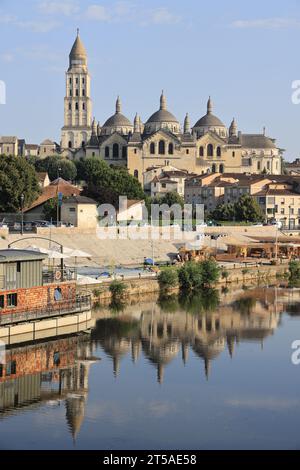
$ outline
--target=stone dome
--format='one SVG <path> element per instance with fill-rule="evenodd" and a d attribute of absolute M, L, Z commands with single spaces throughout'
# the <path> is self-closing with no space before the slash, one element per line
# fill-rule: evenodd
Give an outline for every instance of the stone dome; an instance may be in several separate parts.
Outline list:
<path fill-rule="evenodd" d="M 101 133 L 105 135 L 111 134 L 114 132 L 118 132 L 124 135 L 127 135 L 134 130 L 134 126 L 128 118 L 121 113 L 121 102 L 118 96 L 116 104 L 116 111 L 114 115 L 107 119 L 105 123 L 102 128 Z"/>
<path fill-rule="evenodd" d="M 179 122 L 175 116 L 170 112 L 167 109 L 166 99 L 163 92 L 162 93 L 160 99 L 160 109 L 153 114 L 151 116 L 147 121 L 145 125 L 145 133 L 152 133 L 158 130 L 163 129 L 167 129 L 174 133 L 180 133 L 180 126 Z"/>
<path fill-rule="evenodd" d="M 216 116 L 212 112 L 213 108 L 213 104 L 210 96 L 207 105 L 207 113 L 197 121 L 193 128 L 194 133 L 199 137 L 210 131 L 212 131 L 219 135 L 219 136 L 224 138 L 228 136 L 228 132 L 227 128 L 221 120 Z"/>

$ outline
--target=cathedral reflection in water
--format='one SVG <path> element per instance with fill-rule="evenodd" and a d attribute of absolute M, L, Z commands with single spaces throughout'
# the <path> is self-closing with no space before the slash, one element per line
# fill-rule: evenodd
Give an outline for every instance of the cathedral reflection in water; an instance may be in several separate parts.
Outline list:
<path fill-rule="evenodd" d="M 135 364 L 142 356 L 157 369 L 158 382 L 162 385 L 166 366 L 181 354 L 183 365 L 188 363 L 190 353 L 202 360 L 205 373 L 208 380 L 212 361 L 225 351 L 233 357 L 237 343 L 248 341 L 256 342 L 261 347 L 268 336 L 272 335 L 279 326 L 283 312 L 293 315 L 300 315 L 300 295 L 298 291 L 274 288 L 257 288 L 250 291 L 230 292 L 223 296 L 220 304 L 211 310 L 208 306 L 200 308 L 196 302 L 191 311 L 177 301 L 161 303 L 154 299 L 129 305 L 120 313 L 112 312 L 108 308 L 94 312 L 96 319 L 96 326 L 91 332 L 12 348 L 6 351 L 6 364 L 0 364 L 0 420 L 27 407 L 32 408 L 53 402 L 64 403 L 66 410 L 66 418 L 72 437 L 76 439 L 84 418 L 89 388 L 89 375 L 93 364 L 99 361 L 101 354 L 105 353 L 112 361 L 113 372 L 116 378 L 120 371 L 122 358 L 131 354 L 132 360 Z"/>

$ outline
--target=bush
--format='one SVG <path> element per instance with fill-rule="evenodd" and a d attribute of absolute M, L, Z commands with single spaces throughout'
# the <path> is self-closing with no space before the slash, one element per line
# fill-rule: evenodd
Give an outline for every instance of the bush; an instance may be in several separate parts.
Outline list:
<path fill-rule="evenodd" d="M 112 296 L 112 298 L 114 301 L 118 301 L 124 298 L 125 293 L 127 289 L 127 286 L 123 283 L 119 281 L 115 280 L 111 282 L 109 289 Z"/>
<path fill-rule="evenodd" d="M 165 290 L 176 287 L 178 283 L 178 272 L 177 270 L 173 268 L 169 268 L 164 270 L 159 273 L 158 279 L 159 285 L 161 290 Z"/>
<path fill-rule="evenodd" d="M 214 260 L 206 260 L 201 262 L 197 262 L 191 261 L 185 264 L 179 271 L 179 283 L 182 290 L 191 290 L 200 289 L 204 287 L 211 286 L 213 283 L 218 281 L 220 274 L 220 268 Z"/>

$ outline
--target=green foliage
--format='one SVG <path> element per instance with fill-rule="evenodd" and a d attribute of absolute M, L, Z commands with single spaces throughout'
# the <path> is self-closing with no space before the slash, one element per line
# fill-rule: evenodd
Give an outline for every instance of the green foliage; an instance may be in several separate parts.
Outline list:
<path fill-rule="evenodd" d="M 141 185 L 138 180 L 128 173 L 127 169 L 123 168 L 111 168 L 105 161 L 95 158 L 88 158 L 85 160 L 81 160 L 77 163 L 78 179 L 84 180 L 87 185 L 84 191 L 86 195 L 93 198 L 99 203 L 110 203 L 117 207 L 119 200 L 119 196 L 127 196 L 128 199 L 144 199 L 145 195 Z"/>
<path fill-rule="evenodd" d="M 294 281 L 299 280 L 300 280 L 300 262 L 295 260 L 291 260 L 289 264 L 289 271 L 290 279 Z"/>
<path fill-rule="evenodd" d="M 151 203 L 154 204 L 158 204 L 160 205 L 165 204 L 171 207 L 172 205 L 177 204 L 181 206 L 182 209 L 184 205 L 184 198 L 176 192 L 172 191 L 173 192 L 169 192 L 162 196 L 159 196 L 152 198 Z"/>
<path fill-rule="evenodd" d="M 260 207 L 256 200 L 248 194 L 243 194 L 236 203 L 222 204 L 216 207 L 214 211 L 211 214 L 211 218 L 217 220 L 227 221 L 252 222 L 260 222 L 264 220 L 264 216 Z"/>
<path fill-rule="evenodd" d="M 159 273 L 158 280 L 160 287 L 161 290 L 165 290 L 176 287 L 178 283 L 178 270 L 174 268 L 170 268 L 164 270 Z"/>
<path fill-rule="evenodd" d="M 196 262 L 192 261 L 188 262 L 183 266 L 180 269 L 178 274 L 180 287 L 183 290 L 194 290 L 201 289 L 210 285 L 218 281 L 220 274 L 220 269 L 216 262 L 210 259 L 200 262 Z"/>
<path fill-rule="evenodd" d="M 211 212 L 210 218 L 220 221 L 220 220 L 225 221 L 231 221 L 235 219 L 235 211 L 234 204 L 230 203 L 228 204 L 222 204 L 218 205 L 212 213 Z"/>
<path fill-rule="evenodd" d="M 116 280 L 115 280 L 111 282 L 109 289 L 112 296 L 112 300 L 114 301 L 118 301 L 124 298 L 127 288 L 127 287 L 123 282 Z"/>
<path fill-rule="evenodd" d="M 46 202 L 43 207 L 43 212 L 45 220 L 51 221 L 49 220 L 53 219 L 51 220 L 56 220 L 57 218 L 57 199 L 55 198 L 56 199 L 51 199 Z"/>
<path fill-rule="evenodd" d="M 21 210 L 21 195 L 24 194 L 24 200 L 23 207 L 27 207 L 31 205 L 33 201 L 37 198 L 40 192 L 39 184 L 36 173 L 33 166 L 23 157 L 4 156 L 0 156 L 0 212 L 17 212 Z"/>
<path fill-rule="evenodd" d="M 76 179 L 77 175 L 77 169 L 75 163 L 65 158 L 59 156 L 53 155 L 54 156 L 49 156 L 44 159 L 38 158 L 34 160 L 34 165 L 37 172 L 47 172 L 51 181 L 55 180 L 59 176 L 67 181 L 72 181 Z"/>
<path fill-rule="evenodd" d="M 223 279 L 227 280 L 230 274 L 227 270 L 223 270 L 221 274 L 222 279 Z"/>
<path fill-rule="evenodd" d="M 235 209 L 236 219 L 240 221 L 247 221 L 254 222 L 263 221 L 264 217 L 260 207 L 256 200 L 248 194 L 243 194 L 235 204 Z"/>

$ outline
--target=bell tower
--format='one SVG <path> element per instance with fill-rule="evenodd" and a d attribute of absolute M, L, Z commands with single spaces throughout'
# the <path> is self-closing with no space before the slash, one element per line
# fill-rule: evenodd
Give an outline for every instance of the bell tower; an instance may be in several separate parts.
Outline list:
<path fill-rule="evenodd" d="M 79 30 L 77 30 L 77 35 L 69 56 L 69 67 L 66 73 L 66 95 L 64 101 L 64 127 L 62 128 L 61 141 L 62 149 L 67 149 L 74 150 L 85 146 L 90 138 L 92 129 L 92 102 L 90 96 L 90 77 L 87 66 L 87 53 L 79 35 Z"/>

